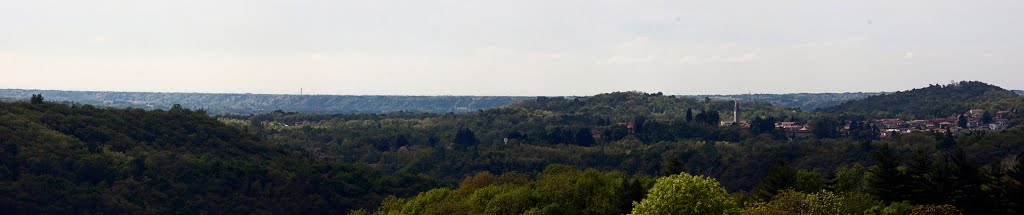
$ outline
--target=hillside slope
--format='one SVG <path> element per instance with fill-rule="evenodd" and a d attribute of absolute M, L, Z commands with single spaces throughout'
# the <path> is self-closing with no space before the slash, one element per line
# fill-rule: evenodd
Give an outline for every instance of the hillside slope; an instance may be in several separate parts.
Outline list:
<path fill-rule="evenodd" d="M 1024 106 L 1024 98 L 1011 91 L 995 86 L 981 82 L 971 81 L 966 81 L 948 85 L 932 85 L 928 87 L 873 96 L 860 100 L 848 101 L 836 106 L 820 109 L 820 111 L 838 114 L 861 114 L 878 117 L 901 117 L 908 118 L 945 117 L 964 112 L 970 109 L 1007 110 Z"/>
<path fill-rule="evenodd" d="M 429 180 L 417 177 L 382 174 L 356 167 L 314 160 L 258 139 L 244 132 L 225 125 L 201 112 L 176 107 L 169 110 L 111 109 L 50 103 L 0 102 L 0 194 L 0 210 L 7 214 L 198 214 L 249 213 L 302 214 L 343 213 L 352 209 L 371 207 L 388 194 L 405 195 L 430 187 Z"/>
<path fill-rule="evenodd" d="M 697 99 L 701 99 L 707 97 L 714 99 L 733 100 L 738 100 L 748 102 L 765 103 L 769 103 L 775 106 L 784 107 L 798 108 L 804 111 L 812 111 L 817 109 L 829 107 L 837 105 L 843 102 L 865 98 L 869 96 L 882 94 L 875 92 L 847 92 L 845 93 L 800 93 L 778 94 L 746 94 L 724 95 L 701 95 L 689 96 Z"/>
<path fill-rule="evenodd" d="M 534 110 L 558 112 L 568 114 L 600 116 L 604 117 L 625 116 L 632 116 L 673 117 L 678 119 L 683 117 L 689 108 L 695 113 L 705 110 L 722 112 L 723 116 L 727 113 L 731 113 L 735 103 L 729 98 L 722 99 L 702 98 L 693 98 L 689 96 L 670 96 L 657 93 L 648 93 L 629 91 L 598 94 L 593 96 L 573 98 L 553 97 L 542 97 L 514 102 L 507 107 Z M 787 108 L 777 107 L 768 103 L 763 103 L 744 101 L 739 102 L 743 117 L 770 115 L 794 111 Z M 721 119 L 731 118 L 731 116 L 726 116 Z"/>

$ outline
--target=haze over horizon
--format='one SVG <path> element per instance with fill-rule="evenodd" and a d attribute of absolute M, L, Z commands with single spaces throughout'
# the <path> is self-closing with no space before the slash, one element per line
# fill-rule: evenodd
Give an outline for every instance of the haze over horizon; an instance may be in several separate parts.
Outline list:
<path fill-rule="evenodd" d="M 867 1 L 831 2 L 809 1 L 767 2 L 718 1 L 435 1 L 431 2 L 341 1 L 139 1 L 113 0 L 88 2 L 43 0 L 39 1 L 0 1 L 0 77 L 0 88 L 113 91 L 296 94 L 302 87 L 305 94 L 354 95 L 465 95 L 568 96 L 632 90 L 679 95 L 710 94 L 850 92 L 899 91 L 962 80 L 978 80 L 1009 89 L 1024 89 L 1024 54 L 1024 26 L 1015 23 L 1024 19 L 1024 3 L 1013 1 Z"/>
<path fill-rule="evenodd" d="M 770 92 L 758 92 L 754 91 L 745 93 L 741 92 L 731 93 L 715 93 L 713 92 L 701 94 L 678 94 L 666 93 L 662 91 L 621 90 L 602 92 L 591 94 L 557 95 L 490 95 L 468 94 L 434 94 L 430 95 L 424 94 L 340 94 L 307 92 L 301 92 L 303 89 L 293 92 L 271 92 L 267 93 L 259 92 L 211 92 L 189 91 L 157 91 L 135 90 L 111 90 L 71 89 L 51 89 L 29 88 L 0 88 L 0 91 L 5 90 L 45 91 L 87 92 L 137 93 L 176 93 L 191 94 L 195 93 L 202 94 L 232 94 L 277 95 L 295 95 L 318 96 L 477 96 L 486 97 L 490 96 L 497 97 L 510 97 L 559 96 L 593 96 L 599 94 L 634 91 L 648 93 L 656 93 L 660 92 L 665 95 L 684 96 L 694 96 L 717 95 L 729 96 L 730 95 L 744 95 L 751 94 L 755 95 L 762 94 L 778 95 L 793 94 L 818 94 L 841 93 L 888 93 L 900 91 L 907 91 L 927 86 L 919 86 L 910 88 L 887 91 L 847 91 L 825 92 L 780 92 L 776 93 Z M 1024 91 L 1019 89 L 1005 88 L 1003 89 L 1014 91 Z M 951 83 L 932 83 L 943 85 Z"/>

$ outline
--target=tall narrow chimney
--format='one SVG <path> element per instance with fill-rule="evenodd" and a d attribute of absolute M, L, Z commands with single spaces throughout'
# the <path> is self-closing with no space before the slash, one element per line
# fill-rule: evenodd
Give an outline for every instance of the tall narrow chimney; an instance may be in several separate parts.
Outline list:
<path fill-rule="evenodd" d="M 739 124 L 738 113 L 738 100 L 734 100 L 734 124 L 738 125 Z"/>

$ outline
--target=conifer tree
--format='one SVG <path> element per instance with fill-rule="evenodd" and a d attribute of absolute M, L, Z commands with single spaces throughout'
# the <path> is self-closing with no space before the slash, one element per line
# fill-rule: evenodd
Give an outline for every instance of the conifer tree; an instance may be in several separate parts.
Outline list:
<path fill-rule="evenodd" d="M 668 176 L 678 174 L 684 172 L 685 170 L 681 162 L 677 159 L 669 159 L 662 172 L 662 176 Z"/>
<path fill-rule="evenodd" d="M 575 135 L 575 142 L 577 145 L 584 146 L 591 146 L 595 144 L 596 142 L 589 128 L 581 128 L 579 129 L 578 129 Z"/>
<path fill-rule="evenodd" d="M 456 146 L 461 147 L 466 147 L 478 144 L 479 142 L 473 131 L 468 128 L 462 128 L 458 130 L 458 131 L 453 142 Z"/>
<path fill-rule="evenodd" d="M 30 101 L 31 104 L 42 104 L 43 102 L 43 98 L 42 94 L 32 94 Z"/>
<path fill-rule="evenodd" d="M 906 184 L 910 182 L 908 178 L 900 171 L 898 170 L 900 163 L 893 149 L 887 145 L 882 145 L 871 155 L 876 161 L 876 165 L 869 168 L 869 176 L 867 180 L 868 191 L 883 201 L 901 201 L 906 199 Z"/>
<path fill-rule="evenodd" d="M 923 149 L 920 149 L 915 151 L 908 167 L 907 174 L 909 178 L 916 183 L 907 183 L 909 192 L 907 194 L 911 202 L 917 204 L 932 204 L 939 203 L 934 200 L 933 186 L 929 180 L 929 172 L 933 165 L 933 163 L 929 156 Z"/>
<path fill-rule="evenodd" d="M 761 179 L 761 180 L 755 188 L 756 195 L 762 199 L 769 199 L 780 191 L 795 188 L 796 182 L 796 171 L 789 166 L 787 162 L 780 162 L 769 175 Z"/>

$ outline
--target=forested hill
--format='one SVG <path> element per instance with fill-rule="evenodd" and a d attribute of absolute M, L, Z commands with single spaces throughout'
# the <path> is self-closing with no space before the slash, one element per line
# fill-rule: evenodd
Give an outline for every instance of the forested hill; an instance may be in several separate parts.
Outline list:
<path fill-rule="evenodd" d="M 175 107 L 167 111 L 157 110 L 95 108 L 88 105 L 68 105 L 35 101 L 31 102 L 0 102 L 0 191 L 0 210 L 5 214 L 242 214 L 264 213 L 285 214 L 334 214 L 345 213 L 355 208 L 371 207 L 388 195 L 404 196 L 436 185 L 428 179 L 400 174 L 385 174 L 355 166 L 315 160 L 280 146 L 260 140 L 247 132 L 227 126 L 202 112 Z"/>
<path fill-rule="evenodd" d="M 355 96 L 333 95 L 294 95 L 183 93 L 116 92 L 6 89 L 0 89 L 0 101 L 12 101 L 28 99 L 31 94 L 42 94 L 50 101 L 72 102 L 107 107 L 125 107 L 149 109 L 165 109 L 175 104 L 181 104 L 184 108 L 203 109 L 214 115 L 233 114 L 257 114 L 280 110 L 291 112 L 322 114 L 357 113 L 385 113 L 399 111 L 429 113 L 467 112 L 503 106 L 517 101 L 533 99 L 535 97 L 495 96 Z M 744 102 L 771 104 L 778 107 L 790 107 L 808 111 L 833 106 L 845 101 L 860 99 L 880 93 L 798 93 L 792 94 L 709 95 L 685 95 L 675 96 L 701 100 L 706 97 L 718 100 L 737 100 Z M 554 99 L 563 97 L 548 97 Z"/>
<path fill-rule="evenodd" d="M 528 110 L 552 112 L 569 115 L 583 115 L 615 118 L 641 116 L 660 118 L 682 119 L 689 109 L 694 115 L 704 111 L 715 111 L 730 114 L 721 116 L 720 119 L 724 120 L 732 118 L 731 114 L 734 104 L 732 100 L 726 99 L 716 99 L 706 98 L 696 99 L 689 96 L 670 96 L 659 93 L 649 93 L 631 91 L 627 92 L 618 92 L 599 94 L 593 96 L 573 98 L 553 97 L 540 97 L 533 99 L 518 101 L 507 106 L 512 109 L 519 108 Z M 768 103 L 760 103 L 744 101 L 740 101 L 741 119 L 753 116 L 780 115 L 784 112 L 793 112 L 787 108 L 776 107 Z"/>
<path fill-rule="evenodd" d="M 798 108 L 804 111 L 812 111 L 817 109 L 829 107 L 837 105 L 843 102 L 865 98 L 869 96 L 882 94 L 875 92 L 847 92 L 845 93 L 801 93 L 779 94 L 747 94 L 725 95 L 700 95 L 688 96 L 698 99 L 709 97 L 713 99 L 728 100 L 737 100 L 745 102 L 765 103 L 769 103 L 775 106 Z"/>
<path fill-rule="evenodd" d="M 945 117 L 964 112 L 970 109 L 1007 110 L 1024 107 L 1024 98 L 1014 92 L 992 85 L 981 82 L 971 81 L 965 81 L 948 85 L 932 85 L 928 87 L 873 96 L 860 100 L 848 101 L 836 106 L 821 109 L 821 111 L 839 114 L 860 114 L 878 117 L 897 117 L 910 118 Z"/>
<path fill-rule="evenodd" d="M 1014 90 L 1014 92 L 1018 94 L 1019 95 L 1020 95 L 1024 96 L 1024 90 Z"/>
<path fill-rule="evenodd" d="M 492 96 L 360 96 L 326 95 L 235 94 L 187 93 L 112 92 L 4 89 L 0 89 L 0 100 L 25 100 L 33 94 L 43 94 L 48 101 L 64 101 L 110 107 L 128 107 L 148 109 L 165 109 L 175 104 L 180 104 L 186 108 L 207 110 L 210 114 L 257 114 L 279 110 L 295 112 L 323 114 L 344 113 L 381 113 L 401 111 L 439 113 L 476 111 L 505 105 L 513 101 L 525 99 L 528 97 Z"/>
<path fill-rule="evenodd" d="M 842 134 L 844 122 L 855 120 L 842 115 L 816 114 L 753 103 L 740 103 L 741 118 L 751 126 L 722 126 L 719 122 L 731 119 L 732 101 L 671 96 L 655 93 L 617 92 L 577 98 L 541 98 L 521 101 L 505 107 L 459 114 L 413 114 L 409 113 L 324 115 L 278 112 L 249 116 L 225 116 L 220 120 L 239 128 L 246 128 L 264 139 L 284 145 L 301 147 L 322 158 L 371 166 L 383 171 L 420 174 L 448 182 L 449 186 L 433 189 L 410 198 L 387 198 L 376 210 L 376 214 L 594 214 L 623 214 L 643 207 L 632 203 L 641 199 L 650 200 L 658 193 L 679 201 L 663 201 L 665 205 L 682 205 L 695 202 L 706 203 L 706 192 L 674 187 L 663 193 L 652 187 L 653 177 L 684 173 L 714 177 L 703 184 L 722 185 L 722 196 L 734 195 L 749 214 L 879 214 L 902 207 L 905 215 L 915 206 L 948 204 L 969 214 L 1015 214 L 1009 205 L 1015 204 L 1019 179 L 1006 179 L 1019 174 L 1000 170 L 1024 150 L 1024 128 L 1017 127 L 1002 131 L 969 131 L 954 133 L 910 132 L 883 139 L 867 125 Z M 814 126 L 814 131 L 803 137 L 789 136 L 787 130 L 777 129 L 774 123 L 783 120 Z M 828 202 L 831 211 L 799 211 L 813 203 Z M 695 212 L 664 212 L 655 214 L 704 214 Z M 774 209 L 779 203 L 797 209 Z M 687 196 L 699 196 L 701 200 L 687 200 Z M 808 196 L 823 196 L 821 202 Z M 833 208 L 848 207 L 840 212 Z"/>

